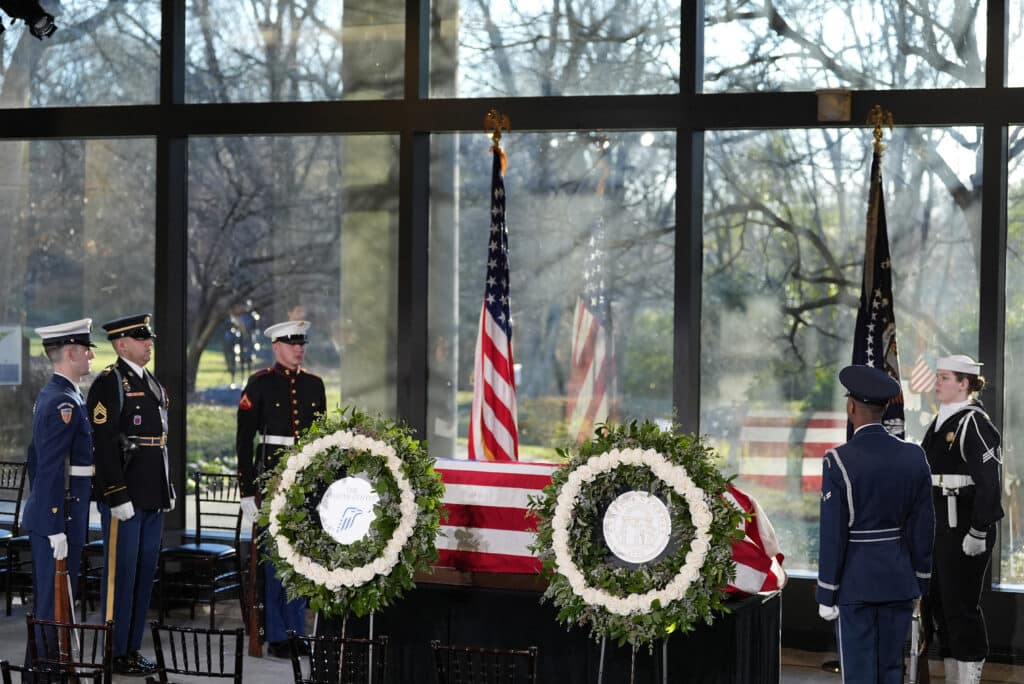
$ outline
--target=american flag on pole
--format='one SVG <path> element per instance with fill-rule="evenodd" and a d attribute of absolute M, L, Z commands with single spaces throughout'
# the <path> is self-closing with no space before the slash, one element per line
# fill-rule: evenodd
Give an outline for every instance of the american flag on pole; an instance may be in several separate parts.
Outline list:
<path fill-rule="evenodd" d="M 508 234 L 505 217 L 505 193 L 503 179 L 504 155 L 496 142 L 492 148 L 493 154 L 491 196 L 491 219 L 485 289 L 476 344 L 474 368 L 474 390 L 468 438 L 468 457 L 473 460 L 506 461 L 518 461 L 517 415 L 510 307 L 510 273 L 508 255 Z"/>
<path fill-rule="evenodd" d="M 583 276 L 583 291 L 577 299 L 573 321 L 570 370 L 566 415 L 568 435 L 581 442 L 590 437 L 595 424 L 615 418 L 616 378 L 616 366 L 610 312 L 610 303 L 607 295 L 604 245 L 605 235 L 603 221 L 600 217 L 590 238 Z"/>
<path fill-rule="evenodd" d="M 872 366 L 884 370 L 899 383 L 900 377 L 894 308 L 891 262 L 887 232 L 881 169 L 882 144 L 876 140 L 871 167 L 865 253 L 861 298 L 856 321 L 852 363 Z M 881 422 L 892 435 L 903 438 L 905 431 L 905 421 L 902 392 L 888 406 Z M 852 425 L 848 425 L 848 439 L 852 433 Z"/>
<path fill-rule="evenodd" d="M 922 353 L 918 355 L 914 365 L 911 371 L 910 382 L 910 390 L 915 393 L 921 394 L 928 393 L 934 390 L 936 381 L 935 370 Z"/>

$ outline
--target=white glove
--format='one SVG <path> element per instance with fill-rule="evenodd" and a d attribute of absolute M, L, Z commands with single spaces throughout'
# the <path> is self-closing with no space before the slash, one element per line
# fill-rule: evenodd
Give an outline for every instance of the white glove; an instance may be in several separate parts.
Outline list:
<path fill-rule="evenodd" d="M 120 521 L 125 521 L 131 518 L 136 514 L 132 503 L 130 501 L 123 504 L 110 508 L 110 515 Z"/>
<path fill-rule="evenodd" d="M 48 536 L 53 550 L 53 556 L 55 560 L 61 560 L 66 558 L 68 554 L 68 545 L 66 533 L 58 533 Z"/>
<path fill-rule="evenodd" d="M 962 549 L 965 555 L 970 556 L 978 556 L 985 552 L 986 548 L 986 540 L 977 538 L 968 532 L 963 539 L 962 545 Z"/>
<path fill-rule="evenodd" d="M 249 496 L 251 497 L 243 497 L 240 503 L 243 516 L 248 523 L 254 521 L 258 514 L 258 509 L 255 502 L 255 497 Z"/>
<path fill-rule="evenodd" d="M 827 606 L 819 604 L 818 613 L 821 618 L 827 621 L 832 621 L 839 617 L 839 610 L 838 606 Z"/>
<path fill-rule="evenodd" d="M 163 509 L 162 508 L 163 512 L 167 513 L 173 511 L 175 507 L 176 503 L 176 499 L 175 498 L 171 498 L 170 500 L 169 507 Z"/>

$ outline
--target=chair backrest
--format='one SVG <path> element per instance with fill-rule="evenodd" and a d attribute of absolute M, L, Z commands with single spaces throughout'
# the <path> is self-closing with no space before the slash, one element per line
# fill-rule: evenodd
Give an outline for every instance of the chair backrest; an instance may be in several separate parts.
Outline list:
<path fill-rule="evenodd" d="M 32 681 L 36 684 L 103 684 L 103 673 L 97 670 L 90 673 L 77 673 L 66 671 L 58 671 L 12 665 L 6 660 L 1 660 L 0 665 L 0 680 L 4 684 L 14 684 L 14 674 L 20 675 L 18 682 Z"/>
<path fill-rule="evenodd" d="M 0 461 L 0 528 L 8 530 L 15 536 L 19 535 L 20 516 L 27 469 L 27 464 L 23 462 Z"/>
<path fill-rule="evenodd" d="M 162 625 L 155 620 L 151 624 L 153 642 L 157 661 L 157 680 L 162 684 L 169 684 L 167 674 L 173 674 L 230 679 L 237 684 L 242 683 L 244 645 L 243 628 L 221 630 Z"/>
<path fill-rule="evenodd" d="M 109 684 L 112 680 L 113 623 L 109 621 L 105 625 L 65 623 L 48 620 L 37 620 L 30 613 L 27 618 L 29 664 L 34 667 L 47 667 L 51 669 L 68 671 L 103 672 L 103 681 Z M 66 656 L 61 656 L 62 647 L 68 649 Z"/>
<path fill-rule="evenodd" d="M 224 473 L 195 470 L 192 475 L 195 488 L 194 492 L 196 507 L 196 542 L 201 544 L 205 532 L 208 538 L 215 538 L 222 542 L 227 537 L 233 537 L 237 545 L 241 532 L 240 488 L 237 475 L 233 473 Z"/>
<path fill-rule="evenodd" d="M 326 636 L 300 636 L 289 630 L 289 644 L 295 684 L 382 684 L 387 681 L 387 657 L 388 637 L 383 634 L 372 639 Z"/>
<path fill-rule="evenodd" d="M 537 682 L 537 663 L 538 649 L 535 645 L 522 650 L 514 649 L 484 648 L 467 646 L 442 644 L 435 639 L 431 644 L 434 655 L 436 675 L 438 684 L 505 684 L 522 683 L 533 684 Z"/>

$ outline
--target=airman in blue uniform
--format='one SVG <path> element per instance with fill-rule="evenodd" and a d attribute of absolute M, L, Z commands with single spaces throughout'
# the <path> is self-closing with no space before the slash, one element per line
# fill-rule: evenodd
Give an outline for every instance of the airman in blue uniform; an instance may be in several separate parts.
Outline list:
<path fill-rule="evenodd" d="M 73 586 L 78 576 L 82 549 L 86 541 L 93 465 L 93 445 L 91 428 L 78 384 L 90 371 L 94 345 L 90 340 L 91 318 L 36 329 L 53 368 L 53 374 L 38 396 L 34 409 L 32 438 L 27 461 L 30 492 L 25 504 L 23 527 L 29 532 L 33 564 L 34 614 L 41 619 L 54 619 L 54 581 L 56 561 L 66 558 L 68 574 Z"/>
<path fill-rule="evenodd" d="M 855 431 L 849 442 L 827 452 L 824 460 L 820 509 L 820 548 L 817 598 L 821 617 L 836 621 L 843 683 L 896 684 L 902 682 L 902 650 L 910 628 L 914 601 L 927 591 L 931 571 L 935 524 L 930 471 L 922 448 L 890 435 L 880 423 L 886 404 L 900 392 L 900 385 L 881 369 L 857 365 L 844 368 L 838 377 L 848 391 L 846 411 Z"/>

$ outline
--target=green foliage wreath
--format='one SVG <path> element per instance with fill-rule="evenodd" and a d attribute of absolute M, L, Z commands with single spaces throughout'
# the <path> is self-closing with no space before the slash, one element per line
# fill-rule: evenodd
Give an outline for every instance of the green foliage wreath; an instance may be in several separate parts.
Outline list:
<path fill-rule="evenodd" d="M 711 623 L 716 615 L 727 611 L 725 589 L 734 573 L 731 546 L 733 539 L 742 539 L 743 514 L 721 498 L 728 482 L 712 463 L 713 451 L 696 436 L 663 431 L 650 421 L 619 426 L 599 425 L 594 438 L 573 451 L 565 467 L 557 469 L 541 497 L 531 500 L 531 509 L 538 518 L 538 535 L 532 549 L 537 553 L 550 580 L 544 597 L 559 608 L 558 620 L 567 625 L 589 625 L 593 638 L 605 636 L 621 644 L 649 644 L 676 631 L 689 632 L 700 622 Z M 602 521 L 607 508 L 619 495 L 631 491 L 647 492 L 661 500 L 669 510 L 671 526 L 669 546 L 657 557 L 643 564 L 626 563 L 612 553 L 604 539 Z"/>
<path fill-rule="evenodd" d="M 423 444 L 412 437 L 410 429 L 394 421 L 372 417 L 352 409 L 341 409 L 318 420 L 284 453 L 267 481 L 260 517 L 272 562 L 290 598 L 307 598 L 311 609 L 328 615 L 365 614 L 390 604 L 414 586 L 414 577 L 417 571 L 427 571 L 438 556 L 435 545 L 443 510 L 442 499 L 444 487 Z M 343 477 L 364 474 L 379 498 L 374 508 L 375 517 L 366 536 L 350 544 L 340 544 L 323 530 L 316 508 L 328 486 Z"/>

